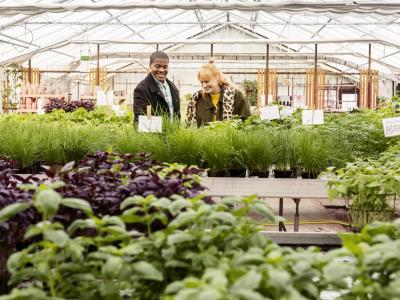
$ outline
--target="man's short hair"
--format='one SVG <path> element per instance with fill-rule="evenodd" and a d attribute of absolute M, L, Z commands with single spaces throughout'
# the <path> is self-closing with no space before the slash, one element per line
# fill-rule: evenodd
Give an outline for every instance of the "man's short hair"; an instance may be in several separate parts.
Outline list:
<path fill-rule="evenodd" d="M 153 52 L 150 56 L 150 66 L 156 58 L 167 59 L 169 62 L 169 58 L 168 56 L 165 52 L 161 51 L 157 51 Z"/>

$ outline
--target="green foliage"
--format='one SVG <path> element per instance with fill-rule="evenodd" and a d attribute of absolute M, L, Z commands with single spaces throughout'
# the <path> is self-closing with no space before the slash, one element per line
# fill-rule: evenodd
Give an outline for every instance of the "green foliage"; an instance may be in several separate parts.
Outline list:
<path fill-rule="evenodd" d="M 345 168 L 338 169 L 330 168 L 324 175 L 328 177 L 329 181 L 327 185 L 329 198 L 341 197 L 351 199 L 351 208 L 354 213 L 356 226 L 362 226 L 366 223 L 376 220 L 385 220 L 389 217 L 383 212 L 388 212 L 391 218 L 394 212 L 391 201 L 394 196 L 400 197 L 400 151 L 398 145 L 385 152 L 377 159 L 370 159 L 366 161 L 357 161 L 353 163 L 348 163 Z"/>
<path fill-rule="evenodd" d="M 228 300 L 235 299 L 320 299 L 324 291 L 336 291 L 336 299 L 375 299 L 379 300 L 400 298 L 400 291 L 397 287 L 400 280 L 400 222 L 373 224 L 365 227 L 360 234 L 342 234 L 343 248 L 322 253 L 315 247 L 304 249 L 292 249 L 277 246 L 259 231 L 263 228 L 248 217 L 249 213 L 258 212 L 263 222 L 278 222 L 265 203 L 252 196 L 246 198 L 234 197 L 225 198 L 213 205 L 207 205 L 200 198 L 186 199 L 174 196 L 173 199 L 137 196 L 125 199 L 121 206 L 123 213 L 120 217 L 114 216 L 95 217 L 85 200 L 73 199 L 63 199 L 48 186 L 42 185 L 36 189 L 32 205 L 42 213 L 43 220 L 27 229 L 26 238 L 36 237 L 34 242 L 9 258 L 7 267 L 11 275 L 10 283 L 14 288 L 9 295 L 0 296 L 0 300 L 46 299 L 50 300 L 73 299 L 147 299 L 151 300 L 208 299 Z M 87 213 L 87 218 L 75 221 L 66 229 L 52 218 L 57 205 L 80 209 Z M 164 229 L 144 235 L 128 229 L 130 222 L 148 224 L 156 220 L 163 220 L 168 215 L 175 217 Z M 0 213 L 4 221 L 22 210 L 6 207 Z M 96 231 L 94 235 L 77 235 L 77 230 L 90 229 Z"/>

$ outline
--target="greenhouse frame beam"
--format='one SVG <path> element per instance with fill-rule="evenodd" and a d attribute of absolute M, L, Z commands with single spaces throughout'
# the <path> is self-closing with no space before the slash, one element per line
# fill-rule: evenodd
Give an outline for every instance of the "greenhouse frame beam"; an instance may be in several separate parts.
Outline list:
<path fill-rule="evenodd" d="M 240 25 L 249 25 L 253 26 L 258 25 L 287 25 L 320 26 L 345 26 L 349 25 L 360 26 L 383 25 L 399 25 L 400 21 L 390 22 L 332 22 L 328 23 L 322 22 L 300 22 L 296 21 L 282 22 L 264 22 L 252 21 L 238 22 L 232 21 L 228 22 L 224 21 L 202 21 L 201 23 L 205 25 L 225 25 L 229 24 Z M 28 21 L 24 22 L 20 22 L 20 24 L 27 25 L 47 25 L 80 26 L 99 25 L 116 26 L 120 26 L 120 23 L 114 22 L 93 22 L 71 21 L 56 21 L 52 22 L 46 21 Z M 168 22 L 152 21 L 139 21 L 137 22 L 124 22 L 125 25 L 139 25 L 137 26 L 144 25 L 199 25 L 199 22 L 173 21 Z M 0 31 L 4 28 L 0 27 Z"/>
<path fill-rule="evenodd" d="M 321 13 L 332 12 L 341 14 L 346 13 L 351 13 L 368 14 L 373 13 L 383 15 L 391 15 L 400 13 L 400 4 L 386 1 L 372 1 L 360 3 L 354 2 L 350 3 L 347 1 L 339 1 L 332 3 L 323 3 L 309 2 L 295 3 L 292 1 L 282 1 L 278 3 L 264 3 L 256 2 L 250 3 L 224 2 L 220 3 L 196 2 L 183 3 L 178 1 L 177 2 L 163 3 L 143 1 L 139 1 L 135 3 L 127 3 L 105 4 L 101 3 L 85 4 L 46 4 L 38 3 L 27 5 L 2 5 L 0 8 L 0 15 L 13 16 L 13 15 L 22 14 L 28 15 L 48 12 L 53 13 L 58 13 L 71 11 L 75 12 L 92 10 L 95 11 L 103 11 L 108 9 L 119 10 L 150 9 L 159 9 L 172 10 L 176 9 L 187 10 L 201 9 L 202 10 L 221 10 L 228 11 L 232 10 L 251 11 L 278 12 L 284 11 L 291 13 L 306 12 Z"/>
<path fill-rule="evenodd" d="M 87 43 L 96 44 L 138 44 L 145 45 L 168 44 L 241 44 L 286 44 L 310 44 L 341 43 L 377 43 L 394 47 L 400 49 L 400 45 L 395 43 L 389 42 L 379 39 L 332 39 L 310 40 L 295 40 L 281 39 L 277 40 L 265 39 L 215 39 L 169 40 L 159 41 L 161 40 L 145 40 L 139 41 L 117 40 L 74 40 L 66 39 L 64 40 L 42 48 L 41 48 L 7 60 L 1 61 L 0 66 L 12 62 L 25 61 L 36 54 L 60 48 L 72 44 L 89 44 Z M 83 34 L 83 31 L 71 37 L 79 36 Z"/>

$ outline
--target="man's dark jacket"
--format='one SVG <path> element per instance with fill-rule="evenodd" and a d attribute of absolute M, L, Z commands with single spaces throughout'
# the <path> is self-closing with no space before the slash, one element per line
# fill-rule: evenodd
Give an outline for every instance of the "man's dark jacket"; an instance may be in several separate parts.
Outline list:
<path fill-rule="evenodd" d="M 169 108 L 164 96 L 151 73 L 137 85 L 134 91 L 134 122 L 138 122 L 138 115 L 146 115 L 147 109 L 147 105 L 151 105 L 152 109 L 152 115 L 160 115 L 165 114 L 169 115 Z M 167 82 L 170 88 L 173 104 L 174 117 L 180 119 L 180 105 L 179 92 L 176 87 L 170 80 L 166 79 Z"/>

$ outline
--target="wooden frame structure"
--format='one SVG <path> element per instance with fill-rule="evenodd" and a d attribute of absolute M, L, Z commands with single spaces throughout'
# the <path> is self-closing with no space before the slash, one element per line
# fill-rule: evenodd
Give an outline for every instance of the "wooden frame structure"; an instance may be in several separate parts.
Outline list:
<path fill-rule="evenodd" d="M 325 92 L 326 89 L 325 84 L 325 71 L 322 69 L 317 69 L 316 73 L 314 68 L 312 69 L 306 69 L 306 83 L 305 88 L 306 104 L 309 108 L 314 109 L 324 109 L 326 105 Z"/>
<path fill-rule="evenodd" d="M 91 68 L 89 73 L 89 77 L 90 87 L 91 91 L 93 92 L 96 86 L 99 86 L 103 88 L 101 89 L 106 89 L 108 83 L 107 82 L 107 72 L 106 68 Z"/>
<path fill-rule="evenodd" d="M 362 109 L 376 109 L 376 99 L 378 95 L 379 81 L 379 72 L 376 70 L 370 70 L 360 70 L 359 87 L 359 107 Z"/>
<path fill-rule="evenodd" d="M 257 76 L 257 99 L 258 107 L 263 106 L 268 104 L 266 100 L 265 99 L 261 99 L 262 95 L 265 95 L 268 100 L 270 94 L 272 97 L 272 101 L 275 101 L 277 97 L 277 73 L 275 69 L 262 69 L 258 69 Z M 267 92 L 267 88 L 268 86 L 268 90 Z"/>

